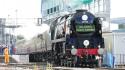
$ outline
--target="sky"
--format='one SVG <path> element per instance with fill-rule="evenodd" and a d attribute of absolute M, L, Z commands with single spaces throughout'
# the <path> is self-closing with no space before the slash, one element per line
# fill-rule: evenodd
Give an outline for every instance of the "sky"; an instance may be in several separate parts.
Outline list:
<path fill-rule="evenodd" d="M 22 18 L 36 18 L 41 17 L 41 0 L 0 0 L 0 18 L 19 18 L 17 19 Z M 122 7 L 125 7 L 125 0 L 111 0 L 111 18 L 121 17 L 125 17 L 125 9 Z M 23 33 L 26 37 L 27 35 L 27 31 L 28 33 L 28 34 L 32 35 L 36 35 L 33 33 L 38 30 L 42 30 L 40 32 L 46 31 L 43 29 L 45 29 L 44 26 L 39 27 L 35 26 L 32 26 L 36 24 L 32 23 L 33 22 L 35 21 L 33 20 L 29 21 L 31 22 L 26 23 L 25 21 L 20 23 L 27 24 L 27 26 L 25 27 L 19 28 L 15 30 L 15 34 L 17 34 L 17 35 L 21 33 Z M 39 32 L 36 32 L 37 35 Z M 30 31 L 31 29 L 32 27 L 32 31 Z M 19 19 L 18 22 L 20 22 Z M 27 39 L 29 37 L 28 35 Z"/>
<path fill-rule="evenodd" d="M 14 31 L 14 34 L 17 35 L 22 35 L 28 40 L 34 36 L 43 32 L 46 30 L 47 30 L 48 26 L 44 24 L 40 26 L 36 26 L 36 21 L 38 20 L 33 18 L 40 18 L 41 16 L 41 0 L 0 0 L 0 18 L 6 18 L 10 20 L 11 21 L 7 21 L 7 23 L 11 23 L 21 25 L 21 27 L 20 28 L 16 28 Z M 9 33 L 9 32 L 13 33 L 12 29 L 6 29 L 6 32 Z M 15 19 L 16 17 L 18 20 L 17 22 Z M 26 19 L 26 18 L 30 18 L 31 19 Z M 12 21 L 11 19 L 12 17 Z"/>
<path fill-rule="evenodd" d="M 124 10 L 125 4 L 125 0 L 111 0 L 111 18 L 124 17 L 125 17 L 125 8 Z"/>
<path fill-rule="evenodd" d="M 41 8 L 41 0 L 0 0 L 0 19 L 2 17 L 6 17 L 7 18 L 9 14 L 10 16 L 11 17 L 16 17 L 16 12 L 19 19 L 21 17 L 26 17 L 24 18 L 29 17 L 41 17 L 41 10 L 40 12 Z M 111 18 L 120 17 L 124 17 L 125 15 L 124 16 L 125 9 L 122 8 L 125 6 L 124 2 L 125 4 L 125 0 L 111 0 Z M 16 11 L 17 9 L 17 13 Z"/>
<path fill-rule="evenodd" d="M 0 19 L 2 17 L 6 17 L 7 18 L 9 14 L 9 17 L 16 17 L 16 13 L 19 19 L 21 17 L 26 17 L 24 18 L 29 17 L 41 17 L 41 0 L 0 0 Z M 111 18 L 120 17 L 124 17 L 125 15 L 124 16 L 125 9 L 122 8 L 125 6 L 124 2 L 125 4 L 125 0 L 111 0 Z M 16 11 L 17 9 L 17 13 Z"/>
<path fill-rule="evenodd" d="M 40 12 L 41 8 L 41 0 L 0 0 L 0 8 L 1 12 L 0 13 L 0 17 L 8 17 L 9 14 L 11 18 L 12 17 L 16 17 L 16 13 L 19 19 L 21 17 L 27 18 L 25 17 L 41 17 L 41 10 Z M 17 13 L 16 11 L 17 9 Z"/>

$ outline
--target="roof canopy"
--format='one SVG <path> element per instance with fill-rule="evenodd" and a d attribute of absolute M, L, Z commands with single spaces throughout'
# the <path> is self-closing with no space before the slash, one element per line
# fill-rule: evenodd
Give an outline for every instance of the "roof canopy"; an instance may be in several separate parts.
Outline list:
<path fill-rule="evenodd" d="M 110 22 L 116 24 L 125 24 L 125 17 L 121 17 L 117 18 L 112 18 Z"/>

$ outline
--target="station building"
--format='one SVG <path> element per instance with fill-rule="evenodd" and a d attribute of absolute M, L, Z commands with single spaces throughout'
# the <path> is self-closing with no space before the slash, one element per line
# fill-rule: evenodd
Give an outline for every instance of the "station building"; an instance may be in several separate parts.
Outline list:
<path fill-rule="evenodd" d="M 50 19 L 56 16 L 58 16 L 62 14 L 62 12 L 71 12 L 72 10 L 72 12 L 76 10 L 77 9 L 86 9 L 100 17 L 105 18 L 103 19 L 109 21 L 110 19 L 110 0 L 93 0 L 92 3 L 88 4 L 84 4 L 86 5 L 82 4 L 78 3 L 80 2 L 75 2 L 78 0 L 42 0 L 41 3 L 42 1 L 41 6 L 41 10 L 43 21 L 46 20 Z"/>

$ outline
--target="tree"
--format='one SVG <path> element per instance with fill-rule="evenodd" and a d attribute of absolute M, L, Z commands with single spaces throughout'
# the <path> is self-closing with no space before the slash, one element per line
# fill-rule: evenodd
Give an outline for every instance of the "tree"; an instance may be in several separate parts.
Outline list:
<path fill-rule="evenodd" d="M 84 4 L 89 4 L 94 0 L 82 0 L 80 1 Z"/>

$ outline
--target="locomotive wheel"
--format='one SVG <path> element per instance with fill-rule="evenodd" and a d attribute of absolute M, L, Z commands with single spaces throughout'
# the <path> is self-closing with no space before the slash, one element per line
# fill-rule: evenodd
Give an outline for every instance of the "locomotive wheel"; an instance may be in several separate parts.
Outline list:
<path fill-rule="evenodd" d="M 90 64 L 89 68 L 94 68 L 93 62 L 92 64 Z"/>
<path fill-rule="evenodd" d="M 65 67 L 67 67 L 67 59 L 64 59 L 64 63 L 63 61 Z"/>

